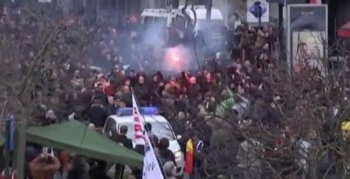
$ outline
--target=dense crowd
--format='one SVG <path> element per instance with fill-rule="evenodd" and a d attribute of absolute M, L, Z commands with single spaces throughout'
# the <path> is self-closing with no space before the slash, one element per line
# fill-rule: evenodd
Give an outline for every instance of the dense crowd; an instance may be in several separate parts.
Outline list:
<path fill-rule="evenodd" d="M 115 113 L 117 108 L 126 106 L 131 107 L 131 94 L 135 94 L 141 106 L 158 106 L 173 126 L 176 132 L 183 135 L 179 142 L 185 152 L 185 141 L 190 137 L 197 137 L 205 141 L 206 146 L 203 152 L 209 156 L 214 150 L 214 144 L 218 143 L 223 134 L 217 133 L 227 122 L 215 118 L 216 124 L 198 122 L 202 118 L 201 114 L 208 114 L 217 110 L 217 104 L 227 104 L 231 105 L 224 109 L 221 117 L 235 116 L 228 125 L 238 124 L 242 128 L 249 126 L 260 125 L 278 128 L 281 136 L 270 144 L 275 148 L 291 143 L 296 146 L 304 146 L 308 151 L 311 145 L 308 139 L 294 139 L 292 143 L 289 128 L 282 125 L 277 113 L 270 104 L 277 99 L 273 94 L 269 94 L 268 86 L 265 86 L 264 78 L 275 69 L 277 35 L 274 28 L 269 26 L 256 28 L 243 24 L 226 34 L 228 45 L 227 50 L 230 55 L 225 56 L 218 52 L 214 52 L 203 55 L 199 61 L 192 57 L 195 68 L 190 68 L 182 71 L 170 72 L 164 68 L 163 63 L 167 48 L 148 45 L 142 43 L 145 34 L 139 24 L 126 18 L 122 23 L 106 22 L 99 24 L 88 24 L 81 18 L 70 18 L 63 21 L 67 27 L 67 32 L 75 31 L 67 37 L 59 38 L 46 59 L 44 66 L 46 76 L 40 73 L 38 77 L 44 83 L 36 85 L 31 97 L 39 103 L 35 122 L 41 125 L 48 125 L 61 122 L 68 118 L 85 122 L 89 127 L 97 130 L 103 127 L 108 116 Z M 28 15 L 25 9 L 5 9 L 1 19 L 0 31 L 15 42 L 29 44 L 20 50 L 19 57 L 14 59 L 21 73 L 26 74 L 35 58 L 37 52 L 34 45 L 40 43 L 36 39 L 43 39 L 37 29 L 43 29 L 41 21 L 34 16 Z M 269 152 L 265 145 L 271 145 L 259 138 L 250 138 L 237 134 L 236 141 L 237 157 L 232 156 L 233 152 L 228 153 L 236 165 L 240 170 L 243 178 L 259 178 L 264 175 L 262 161 L 257 154 L 278 155 L 274 151 Z M 63 173 L 62 178 L 100 178 L 109 178 L 102 171 L 106 170 L 104 162 L 98 162 L 99 172 L 88 172 L 88 162 L 84 157 L 76 156 L 69 160 L 69 154 L 61 150 L 56 156 L 52 155 L 52 172 L 47 173 L 47 178 L 57 177 L 57 173 Z M 154 145 L 157 149 L 159 157 L 164 165 L 164 173 L 170 178 L 174 178 L 176 168 L 173 154 L 168 150 L 169 142 L 166 138 L 159 139 L 155 136 L 153 141 L 157 141 Z M 41 157 L 41 148 L 34 144 L 28 144 L 28 170 L 27 174 L 28 178 L 40 178 L 41 174 L 35 173 L 35 168 L 42 165 L 39 161 Z M 197 172 L 191 177 L 197 178 L 205 173 L 202 166 L 206 163 L 210 165 L 216 165 L 206 157 L 202 157 L 199 153 L 195 156 Z M 129 129 L 125 126 L 111 139 L 121 143 L 126 147 L 133 149 L 132 141 L 125 136 Z M 278 170 L 288 166 L 296 165 L 307 170 L 306 160 L 299 159 L 297 163 L 288 161 L 276 164 L 272 160 L 270 164 Z M 264 103 L 263 112 L 257 114 L 250 109 L 256 105 L 256 101 Z M 131 170 L 129 178 L 141 178 L 139 170 Z M 234 168 L 230 164 L 220 169 L 209 167 L 212 172 L 227 172 L 221 169 Z M 281 172 L 286 176 L 294 171 L 293 167 L 288 171 Z M 307 154 L 301 150 L 299 158 Z M 232 99 L 231 103 L 225 103 L 226 99 Z M 152 127 L 148 125 L 145 129 L 150 131 Z M 220 155 L 211 155 L 219 160 Z M 11 58 L 5 58 L 7 64 Z M 254 145 L 255 151 L 250 150 Z"/>

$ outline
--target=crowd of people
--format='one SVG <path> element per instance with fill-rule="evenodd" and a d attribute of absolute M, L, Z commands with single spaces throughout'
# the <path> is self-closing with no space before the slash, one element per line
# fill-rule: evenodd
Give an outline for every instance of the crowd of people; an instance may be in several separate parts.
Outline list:
<path fill-rule="evenodd" d="M 79 120 L 95 130 L 102 129 L 108 116 L 115 113 L 117 107 L 132 107 L 131 95 L 135 94 L 141 106 L 158 106 L 173 126 L 174 130 L 184 138 L 178 140 L 185 152 L 185 140 L 191 137 L 197 137 L 204 141 L 206 146 L 202 153 L 195 156 L 197 170 L 191 177 L 196 178 L 205 177 L 207 170 L 202 169 L 204 165 L 209 165 L 210 173 L 233 175 L 229 170 L 233 164 L 241 171 L 236 174 L 243 178 L 263 178 L 267 176 L 261 157 L 265 154 L 282 155 L 273 151 L 268 151 L 267 142 L 260 137 L 246 136 L 238 133 L 235 138 L 231 133 L 229 137 L 235 140 L 230 147 L 237 148 L 237 152 L 223 152 L 213 155 L 216 146 L 225 134 L 217 133 L 227 123 L 232 126 L 236 123 L 243 129 L 254 133 L 257 128 L 250 129 L 245 126 L 267 126 L 278 129 L 281 136 L 270 144 L 275 148 L 292 144 L 301 148 L 298 157 L 302 158 L 309 154 L 303 150 L 311 150 L 312 133 L 305 138 L 291 139 L 290 129 L 282 124 L 277 112 L 270 104 L 277 99 L 273 94 L 269 94 L 269 87 L 264 80 L 276 67 L 277 34 L 272 26 L 250 28 L 245 23 L 228 32 L 230 57 L 226 57 L 214 52 L 202 56 L 195 68 L 174 72 L 164 70 L 163 62 L 167 47 L 158 47 L 142 43 L 144 34 L 138 22 L 131 22 L 126 19 L 122 23 L 106 22 L 102 24 L 88 24 L 81 18 L 71 18 L 64 21 L 68 35 L 57 39 L 46 58 L 43 67 L 45 74 L 39 72 L 37 77 L 41 83 L 36 85 L 31 95 L 39 105 L 34 122 L 44 126 L 61 122 L 65 119 Z M 36 39 L 42 39 L 40 31 L 47 22 L 43 22 L 24 9 L 15 9 L 5 8 L 1 17 L 0 31 L 15 43 L 21 43 L 18 55 L 14 61 L 19 72 L 24 75 L 28 73 L 36 59 L 38 52 L 35 45 L 40 44 Z M 76 156 L 70 159 L 67 152 L 61 150 L 59 154 L 51 155 L 50 172 L 45 174 L 46 178 L 57 177 L 57 173 L 62 173 L 62 178 L 110 178 L 103 172 L 107 164 L 100 162 L 89 170 L 88 160 L 81 156 Z M 169 178 L 175 178 L 176 165 L 173 154 L 168 150 L 169 142 L 166 138 L 159 139 L 155 137 L 157 152 L 164 166 L 164 174 Z M 28 144 L 28 178 L 41 178 L 43 174 L 36 174 L 35 169 L 40 168 L 46 156 L 40 155 L 42 148 L 34 144 Z M 271 160 L 271 166 L 286 176 L 301 167 L 307 171 L 307 161 L 301 159 L 294 163 L 290 160 L 278 163 Z M 198 114 L 207 114 L 217 111 L 217 104 L 231 104 L 222 113 L 222 118 L 233 118 L 228 122 L 216 119 L 216 125 L 198 123 L 202 117 Z M 129 129 L 124 126 L 113 140 L 121 143 L 126 147 L 133 149 L 132 140 L 124 136 Z M 129 170 L 130 178 L 141 178 L 139 170 Z M 228 165 L 218 167 L 211 157 Z M 259 113 L 252 107 L 260 104 L 264 106 Z M 4 56 L 5 63 L 13 63 L 12 58 Z M 298 166 L 286 171 L 282 169 L 294 165 Z M 232 99 L 231 103 L 222 103 L 228 99 Z M 92 168 L 100 170 L 92 172 Z M 227 161 L 228 156 L 233 161 Z"/>

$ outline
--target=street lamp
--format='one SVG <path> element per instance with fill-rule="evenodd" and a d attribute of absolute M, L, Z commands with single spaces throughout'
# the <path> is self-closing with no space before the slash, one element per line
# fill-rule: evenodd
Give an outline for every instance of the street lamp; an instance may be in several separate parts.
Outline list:
<path fill-rule="evenodd" d="M 261 18 L 263 14 L 267 11 L 266 7 L 264 7 L 262 6 L 260 1 L 256 1 L 249 9 L 250 13 L 251 12 L 253 16 L 257 18 L 258 20 L 259 27 L 261 27 Z"/>

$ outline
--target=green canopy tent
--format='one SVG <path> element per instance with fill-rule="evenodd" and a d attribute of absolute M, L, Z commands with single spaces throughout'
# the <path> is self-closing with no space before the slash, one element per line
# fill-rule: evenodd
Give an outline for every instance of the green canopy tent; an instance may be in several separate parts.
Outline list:
<path fill-rule="evenodd" d="M 100 159 L 121 164 L 125 164 L 131 166 L 140 167 L 142 166 L 143 158 L 141 155 L 136 152 L 126 148 L 112 141 L 106 137 L 100 134 L 93 130 L 89 129 L 83 124 L 77 121 L 73 120 L 68 122 L 49 126 L 39 127 L 32 127 L 27 129 L 27 141 L 37 143 L 43 145 L 66 150 L 93 158 Z"/>
<path fill-rule="evenodd" d="M 1 147 L 5 144 L 5 140 L 4 135 L 0 134 L 0 147 Z"/>

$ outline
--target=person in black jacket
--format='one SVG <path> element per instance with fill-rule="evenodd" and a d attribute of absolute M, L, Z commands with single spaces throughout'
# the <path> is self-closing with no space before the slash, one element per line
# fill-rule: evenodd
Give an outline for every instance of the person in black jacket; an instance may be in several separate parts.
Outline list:
<path fill-rule="evenodd" d="M 147 133 L 148 137 L 150 137 L 150 138 L 154 136 L 154 134 L 152 132 L 152 124 L 150 123 L 146 123 L 144 126 L 145 129 Z"/>
<path fill-rule="evenodd" d="M 118 135 L 116 139 L 116 142 L 118 142 L 122 144 L 123 144 L 123 146 L 129 149 L 133 149 L 133 145 L 132 140 L 127 137 L 126 135 L 128 130 L 127 126 L 124 125 L 120 127 L 120 130 Z"/>
<path fill-rule="evenodd" d="M 93 91 L 93 95 L 92 95 L 94 99 L 98 99 L 97 98 L 101 100 L 102 100 L 102 104 L 108 104 L 108 100 L 107 96 L 104 91 L 103 83 L 98 83 L 96 86 L 95 90 Z"/>
<path fill-rule="evenodd" d="M 90 123 L 95 124 L 93 125 L 97 128 L 102 128 L 104 125 L 107 118 L 109 114 L 109 113 L 108 109 L 104 107 L 103 102 L 100 98 L 95 98 L 93 103 L 88 113 L 88 118 L 89 116 Z"/>
<path fill-rule="evenodd" d="M 172 161 L 176 167 L 176 165 L 175 157 L 173 153 L 173 152 L 168 149 L 169 145 L 169 140 L 166 138 L 161 138 L 158 145 L 159 153 L 159 155 L 161 159 L 161 161 Z"/>

